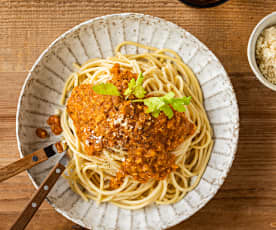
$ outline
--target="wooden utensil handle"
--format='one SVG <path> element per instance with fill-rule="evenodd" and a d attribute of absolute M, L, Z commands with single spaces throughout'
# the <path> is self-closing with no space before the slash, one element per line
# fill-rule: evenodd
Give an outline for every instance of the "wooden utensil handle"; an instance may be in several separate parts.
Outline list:
<path fill-rule="evenodd" d="M 28 155 L 23 158 L 8 165 L 2 168 L 0 168 L 0 182 L 1 182 L 9 178 L 18 174 L 23 171 L 32 167 L 35 165 L 40 163 L 48 159 L 47 155 L 46 154 L 43 149 L 41 149 L 29 155 Z"/>
<path fill-rule="evenodd" d="M 58 163 L 51 171 L 50 173 L 40 186 L 31 199 L 21 214 L 17 219 L 13 226 L 12 225 L 11 230 L 20 230 L 25 229 L 25 228 L 44 200 L 58 179 L 65 169 L 65 168 L 62 164 Z"/>

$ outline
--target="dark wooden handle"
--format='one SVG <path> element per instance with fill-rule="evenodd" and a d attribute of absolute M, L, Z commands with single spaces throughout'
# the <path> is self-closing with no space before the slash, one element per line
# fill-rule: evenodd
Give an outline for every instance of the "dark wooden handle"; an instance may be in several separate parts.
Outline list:
<path fill-rule="evenodd" d="M 29 202 L 26 206 L 21 214 L 17 219 L 13 226 L 12 226 L 10 230 L 20 230 L 25 229 L 25 228 L 44 200 L 58 179 L 65 169 L 65 168 L 62 164 L 58 163 L 51 171 L 50 173 L 40 186 Z"/>
<path fill-rule="evenodd" d="M 23 171 L 32 167 L 48 159 L 47 155 L 46 154 L 43 149 L 41 149 L 29 155 L 28 155 L 23 158 L 4 167 L 0 169 L 0 182 L 1 182 L 9 178 L 18 174 Z"/>

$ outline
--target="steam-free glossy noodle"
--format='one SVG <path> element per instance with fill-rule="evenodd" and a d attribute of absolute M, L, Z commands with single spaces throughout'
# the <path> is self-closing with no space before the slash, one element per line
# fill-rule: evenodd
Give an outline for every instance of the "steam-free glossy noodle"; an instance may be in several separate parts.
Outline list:
<path fill-rule="evenodd" d="M 61 104 L 67 105 L 61 116 L 61 124 L 65 141 L 69 147 L 69 151 L 72 157 L 65 176 L 68 180 L 73 190 L 86 200 L 91 199 L 101 202 L 111 202 L 120 207 L 130 209 L 138 209 L 152 203 L 163 204 L 170 204 L 179 201 L 198 184 L 208 162 L 213 145 L 211 128 L 203 106 L 203 101 L 201 89 L 195 76 L 189 68 L 174 51 L 167 49 L 158 49 L 131 42 L 122 42 L 115 50 L 116 56 L 103 59 L 93 59 L 77 67 L 77 71 L 69 77 L 64 88 Z M 123 95 L 131 78 L 137 79 L 138 73 L 143 73 L 144 78 L 143 87 L 147 92 L 146 97 L 161 96 L 165 95 L 169 92 L 173 92 L 176 97 L 191 96 L 191 102 L 186 108 L 186 112 L 175 112 L 170 120 L 163 112 L 156 118 L 147 112 L 147 107 L 142 103 L 132 101 L 119 96 L 96 95 L 93 91 L 93 86 L 103 82 L 113 83 Z M 136 46 L 149 51 L 142 54 L 121 54 L 120 49 L 126 45 Z"/>

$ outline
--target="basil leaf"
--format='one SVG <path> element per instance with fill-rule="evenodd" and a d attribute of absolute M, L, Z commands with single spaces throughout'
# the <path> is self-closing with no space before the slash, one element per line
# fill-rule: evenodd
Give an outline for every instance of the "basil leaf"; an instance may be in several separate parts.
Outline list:
<path fill-rule="evenodd" d="M 120 92 L 118 90 L 116 86 L 111 83 L 99 83 L 101 84 L 94 85 L 92 88 L 95 93 L 102 95 L 103 95 L 120 96 Z"/>

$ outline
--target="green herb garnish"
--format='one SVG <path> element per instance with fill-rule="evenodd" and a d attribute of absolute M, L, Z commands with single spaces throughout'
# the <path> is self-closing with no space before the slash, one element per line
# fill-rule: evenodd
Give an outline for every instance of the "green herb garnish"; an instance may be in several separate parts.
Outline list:
<path fill-rule="evenodd" d="M 136 96 L 135 97 L 140 99 L 145 97 L 146 92 L 142 85 L 143 83 L 144 78 L 142 73 L 141 71 L 136 81 L 135 80 L 133 77 L 130 82 L 128 84 L 128 88 L 125 90 L 124 95 L 128 97 L 132 94 Z"/>
<path fill-rule="evenodd" d="M 147 107 L 146 113 L 151 113 L 152 116 L 156 118 L 159 116 L 160 112 L 164 112 L 165 115 L 170 119 L 174 116 L 173 110 L 180 112 L 185 112 L 186 110 L 185 105 L 189 104 L 192 98 L 190 97 L 175 98 L 175 94 L 172 92 L 170 92 L 165 95 L 161 97 L 151 97 L 145 98 L 146 91 L 143 87 L 143 82 L 144 78 L 142 73 L 140 73 L 137 79 L 132 78 L 128 84 L 128 88 L 125 90 L 124 95 L 126 96 L 126 100 L 132 93 L 137 99 L 131 102 L 143 102 Z M 121 96 L 119 90 L 114 84 L 110 83 L 101 83 L 92 87 L 95 93 L 103 95 Z"/>
<path fill-rule="evenodd" d="M 133 100 L 133 102 L 142 102 L 148 107 L 146 112 L 153 114 L 151 115 L 157 118 L 159 115 L 162 110 L 170 120 L 173 116 L 173 111 L 170 105 L 174 108 L 173 109 L 179 112 L 183 112 L 186 110 L 185 105 L 187 105 L 190 103 L 191 97 L 174 98 L 175 94 L 172 92 L 170 92 L 165 95 L 161 97 L 150 97 L 145 99 L 141 99 Z"/>
<path fill-rule="evenodd" d="M 100 84 L 94 85 L 92 88 L 95 93 L 103 95 L 120 96 L 120 93 L 116 86 L 111 83 L 102 83 Z"/>

